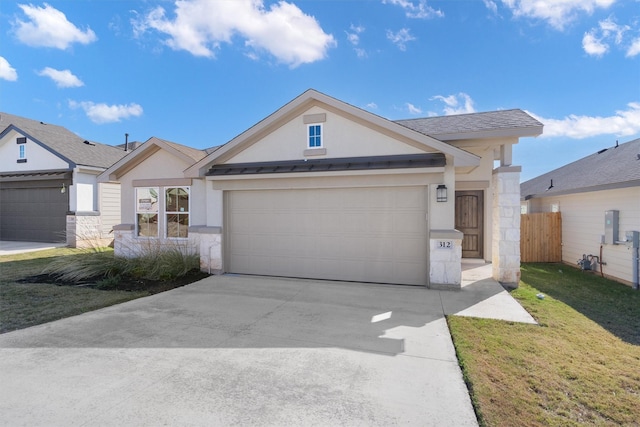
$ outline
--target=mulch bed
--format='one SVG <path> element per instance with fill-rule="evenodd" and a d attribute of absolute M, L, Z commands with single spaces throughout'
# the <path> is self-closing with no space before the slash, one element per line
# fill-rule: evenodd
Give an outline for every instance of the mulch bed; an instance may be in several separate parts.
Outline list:
<path fill-rule="evenodd" d="M 103 277 L 98 277 L 75 282 L 70 282 L 59 280 L 56 276 L 48 274 L 42 274 L 31 276 L 18 280 L 19 283 L 41 283 L 52 284 L 60 286 L 70 286 L 92 288 L 111 291 L 113 290 L 128 291 L 146 291 L 151 294 L 155 294 L 193 283 L 209 276 L 208 274 L 197 270 L 192 270 L 184 276 L 167 280 L 153 280 L 130 277 L 121 277 L 118 283 L 110 285 L 107 287 L 99 287 L 98 283 L 102 281 Z"/>

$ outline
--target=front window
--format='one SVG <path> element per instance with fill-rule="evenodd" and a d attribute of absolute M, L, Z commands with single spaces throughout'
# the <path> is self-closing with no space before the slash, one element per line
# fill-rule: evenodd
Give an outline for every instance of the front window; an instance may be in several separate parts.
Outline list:
<path fill-rule="evenodd" d="M 189 197 L 190 187 L 155 187 L 143 188 L 136 188 L 136 228 L 138 237 L 165 238 L 188 238 L 188 233 L 190 209 Z"/>
<path fill-rule="evenodd" d="M 166 237 L 171 238 L 185 238 L 188 236 L 189 216 L 189 187 L 175 187 L 173 188 L 166 188 L 165 193 L 166 232 Z"/>
<path fill-rule="evenodd" d="M 158 198 L 159 188 L 136 188 L 136 224 L 137 236 L 144 237 L 158 237 L 158 220 L 159 202 Z"/>
<path fill-rule="evenodd" d="M 19 159 L 25 159 L 26 157 L 26 146 L 24 145 L 20 145 L 19 148 Z"/>
<path fill-rule="evenodd" d="M 322 125 L 318 124 L 312 124 L 308 126 L 308 148 L 322 148 Z"/>

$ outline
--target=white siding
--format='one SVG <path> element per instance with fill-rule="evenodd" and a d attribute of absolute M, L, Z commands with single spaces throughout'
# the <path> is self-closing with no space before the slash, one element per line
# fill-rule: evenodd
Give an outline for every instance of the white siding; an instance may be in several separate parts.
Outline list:
<path fill-rule="evenodd" d="M 563 261 L 570 264 L 576 264 L 583 254 L 599 255 L 601 243 L 601 237 L 604 233 L 605 211 L 612 210 L 619 210 L 619 233 L 618 240 L 624 240 L 624 232 L 634 230 L 640 231 L 640 186 L 623 189 L 608 190 L 536 199 L 530 200 L 530 212 L 550 212 L 553 204 L 558 203 L 562 215 L 563 243 Z M 602 245 L 602 261 L 606 263 L 603 267 L 603 274 L 630 282 L 632 282 L 632 258 L 631 250 L 624 245 L 608 245 Z"/>
<path fill-rule="evenodd" d="M 100 208 L 99 206 L 102 222 L 102 231 L 103 237 L 113 237 L 113 233 L 110 233 L 114 226 L 121 223 L 120 204 L 120 184 L 110 183 L 99 183 L 100 203 Z"/>
<path fill-rule="evenodd" d="M 18 163 L 19 153 L 19 144 L 16 143 L 16 138 L 24 136 L 14 131 L 10 131 L 0 142 L 0 171 L 9 171 L 24 172 L 42 170 L 46 170 L 65 169 L 69 168 L 69 164 L 38 144 L 28 139 L 25 145 L 26 162 L 22 163 Z"/>

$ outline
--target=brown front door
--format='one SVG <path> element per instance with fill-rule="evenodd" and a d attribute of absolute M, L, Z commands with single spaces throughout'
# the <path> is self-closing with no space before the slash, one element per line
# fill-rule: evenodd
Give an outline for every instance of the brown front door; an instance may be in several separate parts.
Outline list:
<path fill-rule="evenodd" d="M 475 190 L 473 191 L 456 191 L 455 196 L 455 228 L 464 234 L 462 245 L 462 258 L 483 258 L 483 252 L 483 190 Z"/>

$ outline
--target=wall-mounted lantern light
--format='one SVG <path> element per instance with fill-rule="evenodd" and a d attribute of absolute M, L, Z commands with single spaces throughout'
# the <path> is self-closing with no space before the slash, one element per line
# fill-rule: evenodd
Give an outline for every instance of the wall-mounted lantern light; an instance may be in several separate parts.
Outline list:
<path fill-rule="evenodd" d="M 447 187 L 443 184 L 441 184 L 437 186 L 436 194 L 437 200 L 437 202 L 447 202 Z"/>
<path fill-rule="evenodd" d="M 60 189 L 60 193 L 63 194 L 66 192 L 66 188 L 64 183 L 63 183 L 61 188 Z"/>

